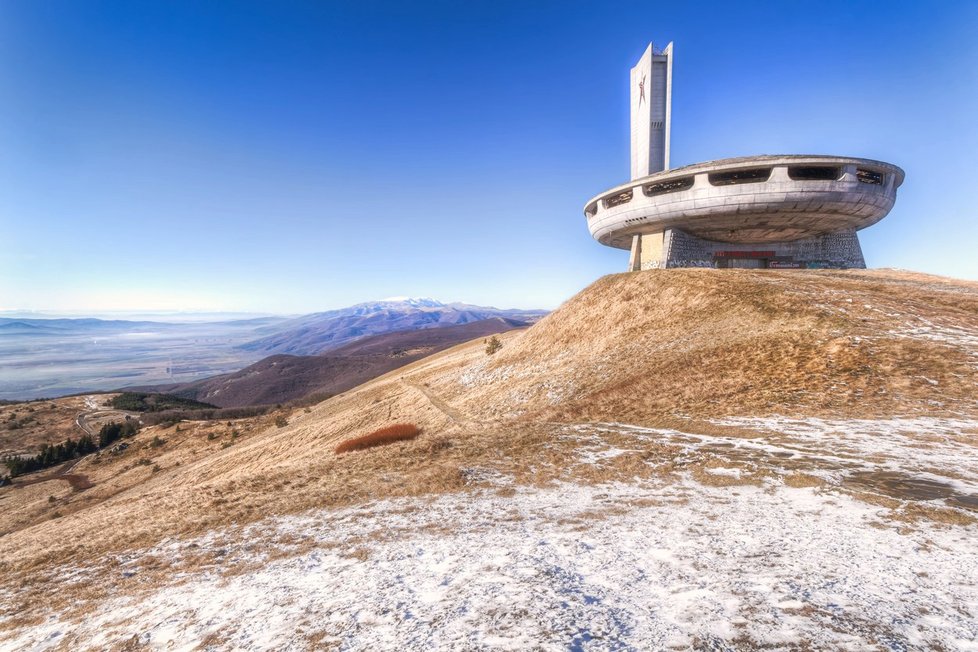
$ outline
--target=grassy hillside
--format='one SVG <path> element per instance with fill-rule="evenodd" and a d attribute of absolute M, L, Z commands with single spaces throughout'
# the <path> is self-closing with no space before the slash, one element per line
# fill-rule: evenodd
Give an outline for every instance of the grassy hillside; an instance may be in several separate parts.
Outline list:
<path fill-rule="evenodd" d="M 362 504 L 384 498 L 448 493 L 486 486 L 504 493 L 516 487 L 547 487 L 559 482 L 597 483 L 651 478 L 666 484 L 682 477 L 709 487 L 740 486 L 830 487 L 886 508 L 903 520 L 930 519 L 945 523 L 973 523 L 967 496 L 945 495 L 950 502 L 923 506 L 888 497 L 904 485 L 847 475 L 866 460 L 884 460 L 887 449 L 850 449 L 845 460 L 832 442 L 846 442 L 848 427 L 832 425 L 831 436 L 808 440 L 771 427 L 774 419 L 903 419 L 892 431 L 921 437 L 899 449 L 900 461 L 910 460 L 906 452 L 948 441 L 972 453 L 978 429 L 978 285 L 920 275 L 882 271 L 850 272 L 670 270 L 608 276 L 599 280 L 528 330 L 501 334 L 502 350 L 489 357 L 481 340 L 466 343 L 409 364 L 312 407 L 234 423 L 144 428 L 124 455 L 82 460 L 74 470 L 93 485 L 84 492 L 58 491 L 56 505 L 46 502 L 47 489 L 0 490 L 0 500 L 12 516 L 5 537 L 0 574 L 12 577 L 46 568 L 51 562 L 85 564 L 92 556 L 155 544 L 168 537 L 187 537 L 310 509 Z M 422 432 L 416 439 L 339 455 L 333 451 L 342 442 L 398 423 L 409 424 Z M 55 571 L 34 575 L 23 595 L 24 610 L 60 580 Z M 112 593 L 124 584 L 119 573 L 85 585 L 95 598 Z M 970 472 L 950 457 L 927 468 L 971 482 Z M 223 561 L 198 558 L 148 573 L 199 569 Z M 939 429 L 918 420 L 945 418 Z"/>
<path fill-rule="evenodd" d="M 452 346 L 469 340 L 527 326 L 522 322 L 500 318 L 494 318 L 459 325 L 384 333 L 362 338 L 321 355 L 301 356 L 279 354 L 270 356 L 239 371 L 183 384 L 159 386 L 169 394 L 212 403 L 224 407 L 239 407 L 278 404 L 302 399 L 310 395 L 331 395 L 346 391 L 390 371 Z"/>
<path fill-rule="evenodd" d="M 978 284 L 888 271 L 749 272 L 684 269 L 606 276 L 576 296 L 496 356 L 466 368 L 462 373 L 435 378 L 433 386 L 441 395 L 482 416 L 571 421 L 583 419 L 652 422 L 664 416 L 697 416 L 791 414 L 853 417 L 970 412 L 976 406 L 975 375 L 978 314 Z"/>

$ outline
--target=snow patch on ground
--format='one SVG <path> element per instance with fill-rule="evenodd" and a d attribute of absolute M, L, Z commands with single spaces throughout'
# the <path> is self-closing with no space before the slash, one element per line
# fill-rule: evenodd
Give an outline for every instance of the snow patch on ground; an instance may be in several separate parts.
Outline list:
<path fill-rule="evenodd" d="M 738 468 L 713 467 L 705 469 L 705 472 L 712 475 L 724 476 L 736 478 L 740 478 L 742 474 L 742 470 Z"/>
<path fill-rule="evenodd" d="M 928 341 L 968 350 L 973 355 L 978 355 L 978 334 L 971 329 L 935 324 L 929 321 L 918 317 L 916 321 L 917 325 L 907 325 L 902 328 L 890 331 L 894 336 Z"/>
<path fill-rule="evenodd" d="M 978 491 L 978 422 L 973 420 L 923 417 L 912 418 L 835 420 L 815 418 L 796 419 L 783 417 L 755 418 L 746 417 L 714 420 L 715 424 L 756 430 L 765 437 L 757 440 L 745 440 L 733 437 L 725 438 L 738 446 L 761 448 L 784 455 L 791 454 L 837 462 L 843 468 L 865 467 L 871 470 L 909 472 L 922 476 L 931 476 L 958 486 L 961 490 Z"/>
<path fill-rule="evenodd" d="M 564 400 L 577 396 L 582 390 L 574 380 L 559 372 L 565 368 L 570 352 L 563 352 L 541 364 L 531 365 L 505 364 L 492 367 L 492 360 L 485 360 L 468 366 L 457 374 L 456 381 L 463 387 L 468 389 L 499 384 L 520 384 L 513 381 L 543 378 L 531 387 L 525 387 L 509 392 L 502 404 L 517 405 L 532 399 L 536 395 L 543 394 L 551 404 L 557 404 Z M 512 413 L 517 414 L 522 411 L 518 410 Z"/>
<path fill-rule="evenodd" d="M 347 650 L 507 649 L 584 650 L 785 647 L 805 646 L 816 649 L 893 649 L 924 648 L 978 650 L 978 526 L 895 522 L 886 508 L 862 502 L 835 488 L 795 488 L 771 482 L 758 486 L 703 486 L 690 475 L 590 485 L 564 483 L 545 488 L 516 487 L 510 478 L 488 469 L 467 469 L 470 482 L 491 486 L 438 497 L 383 500 L 349 508 L 270 519 L 236 531 L 217 531 L 192 540 L 170 540 L 123 558 L 120 571 L 133 590 L 96 606 L 75 622 L 54 611 L 42 625 L 0 633 L 0 649 L 108 648 L 132 638 L 155 649 L 192 650 L 208 637 L 217 649 L 301 649 L 332 646 Z M 891 469 L 932 475 L 971 490 L 978 485 L 978 460 L 973 443 L 976 422 L 941 419 L 868 420 L 773 419 L 725 419 L 718 424 L 756 431 L 757 437 L 704 435 L 618 424 L 586 424 L 565 427 L 563 436 L 580 438 L 577 463 L 602 464 L 653 440 L 736 456 L 819 462 L 829 469 Z M 180 573 L 148 592 L 139 591 L 142 558 L 157 557 L 177 561 L 205 554 L 255 565 L 242 574 L 225 573 L 220 562 Z M 65 569 L 65 582 L 89 582 L 96 569 Z M 709 474 L 739 477 L 742 469 L 723 464 L 706 469 Z M 313 545 L 281 557 L 287 541 L 312 541 Z M 0 588 L 0 604 L 16 604 L 16 587 Z"/>
<path fill-rule="evenodd" d="M 106 647 L 132 637 L 158 649 L 191 650 L 211 633 L 237 649 L 303 649 L 310 638 L 356 650 L 393 649 L 645 649 L 808 644 L 817 648 L 936 646 L 951 649 L 978 649 L 978 551 L 973 544 L 977 528 L 957 526 L 903 533 L 881 523 L 881 508 L 810 489 L 706 488 L 687 481 L 676 485 L 565 485 L 543 490 L 525 489 L 506 499 L 489 492 L 445 496 L 433 501 L 398 500 L 271 521 L 249 528 L 245 540 L 273 540 L 283 534 L 310 536 L 331 546 L 263 565 L 256 571 L 230 578 L 210 569 L 142 597 L 121 597 L 105 603 L 79 623 L 64 623 L 53 613 L 47 623 L 3 640 L 4 649 L 49 649 L 60 644 Z M 343 553 L 345 542 L 373 540 L 363 561 Z M 171 544 L 147 554 L 180 555 L 189 544 Z M 192 542 L 199 546 L 217 545 L 212 537 Z M 610 508 L 633 505 L 622 514 Z"/>

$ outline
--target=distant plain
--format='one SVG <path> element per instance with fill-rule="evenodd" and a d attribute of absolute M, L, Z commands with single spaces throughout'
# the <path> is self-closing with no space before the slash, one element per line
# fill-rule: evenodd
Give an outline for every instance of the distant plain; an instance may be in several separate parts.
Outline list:
<path fill-rule="evenodd" d="M 264 353 L 234 348 L 263 334 L 265 328 L 279 321 L 276 317 L 233 321 L 181 323 L 79 319 L 38 320 L 16 319 L 0 319 L 0 399 L 17 400 L 59 396 L 78 392 L 108 390 L 131 385 L 190 381 L 239 369 L 263 357 Z"/>

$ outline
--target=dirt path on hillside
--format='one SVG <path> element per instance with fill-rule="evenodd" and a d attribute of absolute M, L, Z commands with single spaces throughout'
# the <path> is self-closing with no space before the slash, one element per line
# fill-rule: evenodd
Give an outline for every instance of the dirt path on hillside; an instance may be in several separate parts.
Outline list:
<path fill-rule="evenodd" d="M 467 426 L 477 425 L 477 422 L 469 418 L 461 412 L 453 407 L 437 396 L 428 388 L 413 382 L 402 379 L 400 382 L 409 387 L 419 391 L 425 396 L 432 406 L 441 412 L 453 422 L 458 425 Z"/>
<path fill-rule="evenodd" d="M 69 473 L 75 466 L 87 456 L 83 456 L 69 461 L 64 464 L 50 474 L 24 480 L 17 478 L 13 480 L 13 487 L 18 488 L 50 481 L 61 480 L 68 482 L 74 491 L 82 491 L 93 487 L 94 483 L 85 474 Z"/>

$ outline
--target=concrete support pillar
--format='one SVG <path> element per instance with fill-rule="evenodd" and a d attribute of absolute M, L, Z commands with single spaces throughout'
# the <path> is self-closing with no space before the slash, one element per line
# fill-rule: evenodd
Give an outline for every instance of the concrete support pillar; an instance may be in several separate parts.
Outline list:
<path fill-rule="evenodd" d="M 642 236 L 638 234 L 633 236 L 628 268 L 627 271 L 632 272 L 641 270 L 642 254 Z"/>

